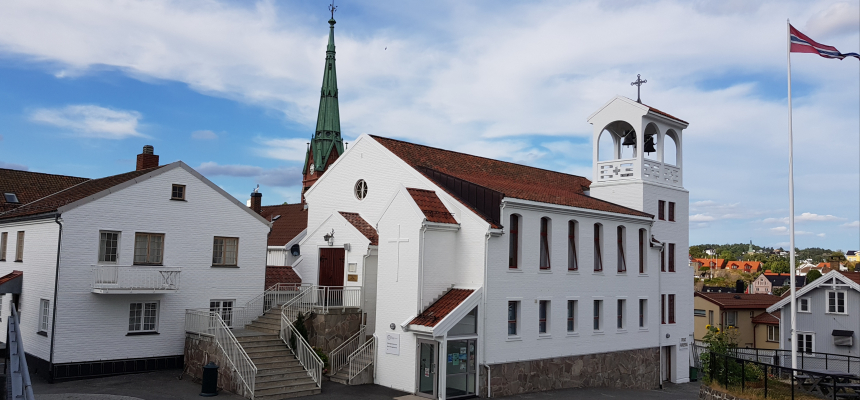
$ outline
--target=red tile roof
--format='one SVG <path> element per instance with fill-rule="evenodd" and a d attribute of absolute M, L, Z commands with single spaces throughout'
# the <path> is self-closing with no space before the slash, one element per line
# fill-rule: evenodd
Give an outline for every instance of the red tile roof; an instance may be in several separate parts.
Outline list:
<path fill-rule="evenodd" d="M 860 284 L 860 272 L 838 272 L 842 275 L 854 282 Z"/>
<path fill-rule="evenodd" d="M 308 214 L 301 203 L 294 204 L 274 205 L 261 207 L 261 216 L 270 221 L 276 216 L 281 216 L 276 220 L 274 220 L 268 239 L 268 246 L 284 246 L 307 228 L 307 218 Z"/>
<path fill-rule="evenodd" d="M 779 301 L 781 297 L 768 294 L 749 294 L 727 293 L 711 293 L 695 292 L 695 295 L 706 299 L 718 305 L 724 309 L 765 309 Z"/>
<path fill-rule="evenodd" d="M 301 279 L 293 269 L 291 266 L 267 266 L 265 272 L 265 283 L 264 288 L 268 288 L 277 283 L 292 283 L 299 284 L 301 283 Z"/>
<path fill-rule="evenodd" d="M 427 221 L 431 222 L 457 224 L 457 222 L 438 197 L 435 192 L 428 190 L 412 188 L 407 188 L 407 190 L 424 214 Z"/>
<path fill-rule="evenodd" d="M 734 269 L 743 270 L 747 272 L 758 272 L 761 268 L 762 262 L 752 261 L 728 261 L 726 264 L 725 269 Z"/>
<path fill-rule="evenodd" d="M 74 186 L 69 187 L 30 203 L 26 204 L 4 213 L 0 214 L 0 219 L 10 218 L 40 214 L 52 212 L 65 205 L 85 198 L 115 186 L 151 172 L 163 166 L 156 167 L 97 179 L 88 180 Z"/>
<path fill-rule="evenodd" d="M 762 324 L 775 325 L 779 325 L 780 321 L 780 311 L 776 311 L 771 313 L 764 312 L 758 315 L 751 319 L 752 324 Z"/>
<path fill-rule="evenodd" d="M 378 234 L 376 230 L 365 220 L 357 213 L 344 212 L 340 212 L 341 215 L 357 229 L 366 237 L 370 240 L 370 245 L 378 246 Z"/>
<path fill-rule="evenodd" d="M 30 203 L 54 193 L 89 180 L 88 178 L 75 177 L 6 169 L 0 168 L 0 213 L 5 212 L 18 207 L 22 205 Z M 7 203 L 2 193 L 14 193 L 18 199 L 18 203 Z"/>
<path fill-rule="evenodd" d="M 649 109 L 650 111 L 661 115 L 674 120 L 687 124 L 687 122 L 671 115 L 667 113 L 652 107 L 646 105 Z"/>
<path fill-rule="evenodd" d="M 409 323 L 412 325 L 421 325 L 429 327 L 433 327 L 458 306 L 475 291 L 468 289 L 451 289 L 435 302 L 426 309 Z"/>
<path fill-rule="evenodd" d="M 693 261 L 702 263 L 702 266 L 711 268 L 711 263 L 715 263 L 714 264 L 713 268 L 720 269 L 725 269 L 725 259 L 720 259 L 698 258 L 694 258 Z"/>
<path fill-rule="evenodd" d="M 424 168 L 436 171 L 500 193 L 507 197 L 622 214 L 653 218 L 653 215 L 585 195 L 584 190 L 590 187 L 590 181 L 583 177 L 491 159 L 377 136 L 371 136 L 377 141 L 412 167 L 420 171 Z M 462 203 L 474 210 L 470 205 Z"/>
<path fill-rule="evenodd" d="M 1 277 L 0 278 L 0 285 L 1 285 L 8 282 L 12 280 L 23 276 L 23 272 L 18 270 L 13 270 L 12 272 L 8 274 Z"/>

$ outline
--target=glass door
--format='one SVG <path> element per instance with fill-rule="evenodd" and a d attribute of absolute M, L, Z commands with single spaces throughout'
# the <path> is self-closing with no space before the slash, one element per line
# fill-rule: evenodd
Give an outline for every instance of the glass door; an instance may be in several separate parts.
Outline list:
<path fill-rule="evenodd" d="M 475 395 L 476 378 L 476 339 L 461 339 L 447 341 L 446 370 L 446 398 L 454 398 L 464 396 L 471 396 Z"/>
<path fill-rule="evenodd" d="M 418 386 L 417 395 L 428 397 L 435 399 L 437 398 L 436 388 L 437 384 L 436 362 L 437 358 L 437 347 L 435 342 L 419 340 L 419 351 Z"/>

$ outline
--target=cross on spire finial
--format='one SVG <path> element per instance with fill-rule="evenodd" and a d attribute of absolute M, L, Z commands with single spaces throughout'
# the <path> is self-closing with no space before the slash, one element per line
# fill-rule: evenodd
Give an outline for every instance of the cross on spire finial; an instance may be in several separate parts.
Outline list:
<path fill-rule="evenodd" d="M 641 78 L 641 74 L 637 74 L 637 80 L 633 82 L 631 82 L 631 86 L 637 86 L 637 102 L 641 104 L 640 90 L 642 84 L 647 83 L 647 80 L 642 80 Z"/>
<path fill-rule="evenodd" d="M 333 16 L 337 8 L 337 7 L 332 4 L 334 3 L 331 3 L 329 7 L 330 12 L 331 12 L 332 18 L 333 20 Z"/>

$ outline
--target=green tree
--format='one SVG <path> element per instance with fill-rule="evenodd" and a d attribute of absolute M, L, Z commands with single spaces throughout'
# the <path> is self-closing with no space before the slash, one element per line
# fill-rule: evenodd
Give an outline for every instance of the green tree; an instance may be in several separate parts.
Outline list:
<path fill-rule="evenodd" d="M 811 270 L 807 273 L 806 278 L 806 284 L 808 284 L 814 281 L 822 276 L 821 272 L 817 270 Z"/>
<path fill-rule="evenodd" d="M 790 270 L 790 265 L 788 261 L 784 259 L 781 258 L 777 259 L 772 259 L 764 263 L 764 267 L 767 271 L 768 269 L 774 273 L 788 273 Z"/>

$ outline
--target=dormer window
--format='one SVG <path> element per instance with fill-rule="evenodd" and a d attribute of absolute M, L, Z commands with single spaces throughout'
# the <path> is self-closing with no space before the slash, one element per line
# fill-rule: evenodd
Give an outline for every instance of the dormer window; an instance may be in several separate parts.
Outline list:
<path fill-rule="evenodd" d="M 174 184 L 172 185 L 171 200 L 185 200 L 185 185 Z"/>
<path fill-rule="evenodd" d="M 4 193 L 4 195 L 6 203 L 19 203 L 19 201 L 15 193 Z"/>

